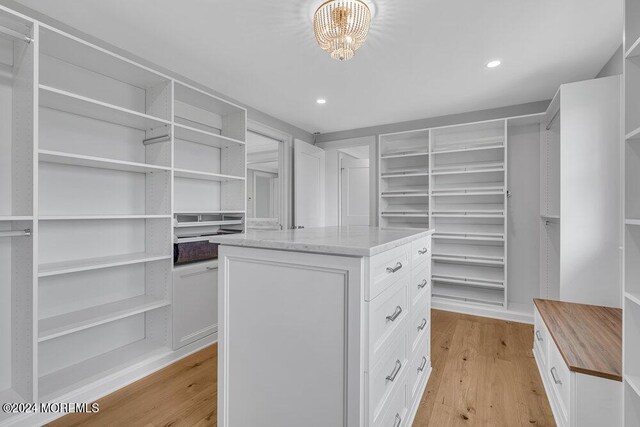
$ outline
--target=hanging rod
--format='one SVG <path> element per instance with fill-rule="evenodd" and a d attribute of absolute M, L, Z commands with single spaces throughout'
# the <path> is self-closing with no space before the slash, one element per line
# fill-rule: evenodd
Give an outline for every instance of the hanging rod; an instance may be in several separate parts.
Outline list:
<path fill-rule="evenodd" d="M 0 237 L 18 237 L 31 236 L 31 229 L 23 229 L 25 230 L 5 231 L 0 231 Z"/>
<path fill-rule="evenodd" d="M 169 141 L 171 140 L 171 134 L 167 134 L 159 136 L 145 139 L 142 141 L 144 145 L 148 145 Z"/>
<path fill-rule="evenodd" d="M 0 26 L 0 33 L 1 33 L 26 42 L 26 43 L 30 43 L 34 40 L 32 38 L 26 35 L 19 32 L 6 27 Z"/>

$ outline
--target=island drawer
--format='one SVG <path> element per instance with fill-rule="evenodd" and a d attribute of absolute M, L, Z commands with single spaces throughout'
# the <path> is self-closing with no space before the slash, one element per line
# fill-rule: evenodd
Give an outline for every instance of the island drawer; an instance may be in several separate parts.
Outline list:
<path fill-rule="evenodd" d="M 408 327 L 408 336 L 411 355 L 417 350 L 418 343 L 426 336 L 430 336 L 429 332 L 431 327 L 430 316 L 430 303 L 431 295 L 426 293 L 416 306 L 412 307 L 411 318 Z"/>
<path fill-rule="evenodd" d="M 431 241 L 430 237 L 423 237 L 412 242 L 410 251 L 412 263 L 414 267 L 430 259 L 431 253 Z"/>
<path fill-rule="evenodd" d="M 369 366 L 373 366 L 388 346 L 391 341 L 397 336 L 406 332 L 406 319 L 409 313 L 408 302 L 408 276 L 395 283 L 377 298 L 370 302 L 365 303 L 367 306 L 369 321 Z"/>
<path fill-rule="evenodd" d="M 430 263 L 425 263 L 413 267 L 411 272 L 410 291 L 410 295 L 412 303 L 412 307 L 415 307 L 425 294 L 431 293 L 431 288 Z"/>
<path fill-rule="evenodd" d="M 380 415 L 384 413 L 393 394 L 398 388 L 403 386 L 403 384 L 408 365 L 406 334 L 401 334 L 394 339 L 392 344 L 385 352 L 370 372 L 368 389 L 369 393 L 369 414 L 371 418 L 375 420 L 380 418 Z"/>
<path fill-rule="evenodd" d="M 370 301 L 373 300 L 389 287 L 400 279 L 409 276 L 411 268 L 408 255 L 409 247 L 409 243 L 389 250 L 376 255 L 370 258 L 370 279 L 369 288 L 365 290 L 366 294 L 366 300 Z"/>
<path fill-rule="evenodd" d="M 411 358 L 407 373 L 407 381 L 410 400 L 412 402 L 419 398 L 418 394 L 422 389 L 423 382 L 425 378 L 429 373 L 430 367 L 430 344 L 428 334 L 423 334 L 415 351 Z"/>

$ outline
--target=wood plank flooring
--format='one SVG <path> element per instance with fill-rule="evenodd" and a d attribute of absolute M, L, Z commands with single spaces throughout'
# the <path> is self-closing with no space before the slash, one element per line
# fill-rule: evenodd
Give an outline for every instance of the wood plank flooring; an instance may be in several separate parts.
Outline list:
<path fill-rule="evenodd" d="M 532 355 L 533 327 L 528 325 L 434 310 L 432 314 L 432 358 L 433 370 L 414 423 L 419 427 L 472 426 L 555 426 L 546 395 Z M 217 346 L 213 345 L 100 400 L 100 414 L 72 414 L 51 423 L 53 427 L 74 426 L 215 426 L 217 414 Z"/>

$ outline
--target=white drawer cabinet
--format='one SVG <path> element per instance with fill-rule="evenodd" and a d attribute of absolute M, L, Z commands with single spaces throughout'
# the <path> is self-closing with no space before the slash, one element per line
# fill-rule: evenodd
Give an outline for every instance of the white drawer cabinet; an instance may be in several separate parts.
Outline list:
<path fill-rule="evenodd" d="M 200 263 L 176 267 L 173 274 L 173 348 L 177 349 L 218 331 L 218 264 L 216 260 Z"/>
<path fill-rule="evenodd" d="M 403 241 L 373 253 L 354 254 L 352 248 L 363 241 L 359 239 L 350 247 L 341 230 L 339 243 L 348 246 L 344 255 L 336 249 L 325 252 L 327 245 L 313 249 L 321 229 L 271 233 L 275 236 L 295 234 L 296 243 L 286 241 L 279 250 L 280 241 L 270 239 L 263 247 L 258 240 L 250 247 L 242 237 L 228 236 L 220 239 L 220 297 L 218 425 L 222 427 L 296 427 L 301 426 L 398 427 L 411 426 L 431 371 L 430 342 L 430 232 L 382 231 L 383 236 L 398 235 Z M 306 232 L 313 242 L 301 242 Z M 237 245 L 223 243 L 237 238 Z M 369 241 L 380 242 L 380 235 Z"/>
<path fill-rule="evenodd" d="M 587 361 L 583 366 L 577 367 L 569 366 L 563 354 L 572 350 L 566 348 L 567 345 L 575 345 L 578 352 L 585 348 L 594 348 L 598 346 L 586 344 L 590 338 L 573 336 L 568 340 L 562 342 L 563 350 L 558 346 L 550 329 L 565 326 L 572 330 L 571 325 L 557 325 L 558 319 L 554 319 L 554 323 L 546 324 L 544 318 L 537 306 L 535 310 L 534 339 L 533 352 L 556 423 L 561 427 L 594 427 L 609 426 L 613 427 L 622 426 L 621 414 L 622 398 L 622 383 L 616 380 L 602 377 L 603 373 L 591 374 L 580 372 L 589 370 Z M 569 315 L 568 317 L 580 322 L 579 318 Z M 536 300 L 536 305 L 541 302 L 545 300 Z M 556 331 L 556 336 L 562 333 Z M 598 335 L 598 330 L 593 332 Z"/>

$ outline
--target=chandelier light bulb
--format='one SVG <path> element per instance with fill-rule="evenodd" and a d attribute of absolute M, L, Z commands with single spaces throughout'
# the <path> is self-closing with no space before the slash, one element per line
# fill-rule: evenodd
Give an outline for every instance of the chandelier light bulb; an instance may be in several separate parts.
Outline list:
<path fill-rule="evenodd" d="M 314 15 L 314 31 L 317 43 L 323 49 L 328 52 L 333 59 L 344 61 L 351 59 L 354 55 L 356 50 L 362 46 L 366 39 L 371 21 L 371 12 L 368 6 L 361 0 L 328 0 L 318 7 Z"/>

